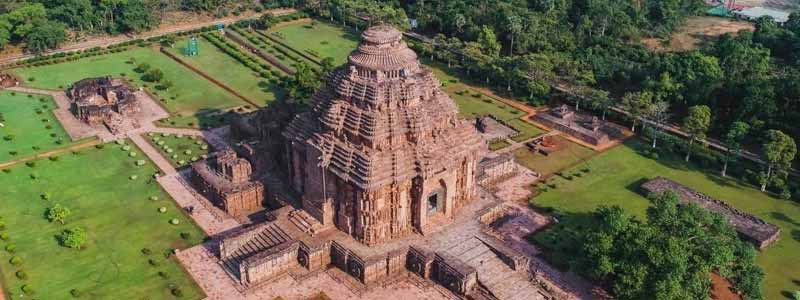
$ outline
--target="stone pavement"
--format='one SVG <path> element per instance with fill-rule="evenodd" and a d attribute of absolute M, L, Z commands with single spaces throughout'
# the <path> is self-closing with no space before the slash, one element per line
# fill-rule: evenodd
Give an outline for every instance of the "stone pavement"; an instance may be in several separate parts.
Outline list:
<path fill-rule="evenodd" d="M 198 199 L 194 193 L 193 194 L 182 180 L 180 173 L 175 172 L 164 176 L 160 176 L 157 180 L 160 185 L 165 189 L 176 202 L 181 207 L 188 211 L 191 211 L 190 215 L 195 222 L 207 235 L 212 237 L 242 225 L 234 219 L 229 217 L 223 218 L 216 214 L 200 201 L 204 201 L 204 199 Z"/>

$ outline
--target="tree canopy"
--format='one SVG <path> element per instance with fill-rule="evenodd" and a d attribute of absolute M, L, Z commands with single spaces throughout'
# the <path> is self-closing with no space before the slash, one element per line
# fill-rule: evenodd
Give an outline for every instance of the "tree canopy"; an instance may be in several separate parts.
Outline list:
<path fill-rule="evenodd" d="M 659 300 L 709 299 L 711 283 L 710 273 L 715 272 L 732 280 L 738 290 L 749 300 L 761 299 L 760 288 L 763 272 L 754 264 L 755 252 L 754 247 L 739 239 L 724 217 L 692 204 L 680 204 L 677 194 L 670 192 L 650 195 L 652 205 L 647 211 L 646 223 L 628 215 L 620 207 L 600 207 L 592 214 L 593 230 L 587 232 L 583 238 L 581 254 L 576 266 L 585 275 L 599 282 L 606 283 L 617 299 L 626 300 L 650 299 Z"/>

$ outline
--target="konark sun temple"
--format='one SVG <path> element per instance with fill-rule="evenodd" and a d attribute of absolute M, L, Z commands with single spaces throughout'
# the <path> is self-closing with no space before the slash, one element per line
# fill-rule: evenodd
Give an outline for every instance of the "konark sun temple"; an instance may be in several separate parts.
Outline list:
<path fill-rule="evenodd" d="M 458 295 L 475 299 L 554 299 L 553 288 L 529 271 L 529 258 L 492 234 L 489 224 L 499 217 L 502 203 L 479 183 L 493 181 L 482 179 L 478 175 L 505 178 L 503 172 L 515 169 L 493 167 L 499 159 L 483 159 L 488 153 L 486 142 L 479 134 L 472 121 L 459 119 L 457 106 L 441 88 L 432 71 L 420 64 L 416 55 L 402 39 L 402 33 L 390 26 L 376 26 L 364 31 L 361 45 L 348 57 L 348 62 L 328 75 L 324 84 L 314 95 L 310 109 L 293 117 L 284 116 L 285 126 L 275 126 L 261 117 L 250 126 L 262 128 L 253 141 L 241 144 L 237 150 L 255 166 L 271 165 L 285 178 L 287 189 L 296 199 L 268 212 L 266 221 L 227 232 L 218 244 L 217 260 L 244 291 L 287 275 L 300 282 L 319 272 L 337 270 L 352 284 L 364 287 L 379 286 L 403 276 L 412 276 Z M 249 176 L 232 153 L 195 164 L 198 182 L 230 181 L 247 182 Z M 257 158 L 259 152 L 277 156 L 274 160 Z M 265 187 L 264 194 L 278 193 L 271 187 Z M 270 114 L 269 122 L 281 118 Z"/>

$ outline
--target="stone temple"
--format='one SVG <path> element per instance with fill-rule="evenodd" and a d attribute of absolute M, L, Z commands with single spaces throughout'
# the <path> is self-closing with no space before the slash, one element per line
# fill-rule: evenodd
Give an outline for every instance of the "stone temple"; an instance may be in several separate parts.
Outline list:
<path fill-rule="evenodd" d="M 263 286 L 288 275 L 299 283 L 324 271 L 352 290 L 364 291 L 406 278 L 436 282 L 454 294 L 475 299 L 553 299 L 550 286 L 531 273 L 529 256 L 506 245 L 489 228 L 503 210 L 502 202 L 480 185 L 486 173 L 493 178 L 502 177 L 505 169 L 502 162 L 488 166 L 481 161 L 489 149 L 472 122 L 459 119 L 457 106 L 440 88 L 440 84 L 431 71 L 418 62 L 416 54 L 403 42 L 401 32 L 389 26 L 375 26 L 364 31 L 361 45 L 349 56 L 348 63 L 329 74 L 324 84 L 314 95 L 309 109 L 289 119 L 270 114 L 270 118 L 257 117 L 252 125 L 242 125 L 241 132 L 253 131 L 251 127 L 266 127 L 251 135 L 256 139 L 244 147 L 244 157 L 254 157 L 253 153 L 271 153 L 276 149 L 284 155 L 255 165 L 269 165 L 287 181 L 280 185 L 289 189 L 294 198 L 266 214 L 267 221 L 226 232 L 214 249 L 219 263 L 242 290 Z M 277 118 L 286 120 L 283 126 L 260 124 Z M 275 194 L 276 186 L 270 183 L 266 189 Z"/>
<path fill-rule="evenodd" d="M 73 84 L 71 88 L 66 92 L 71 101 L 71 111 L 79 120 L 92 126 L 101 125 L 107 126 L 113 132 L 119 132 L 123 131 L 128 127 L 137 127 L 137 124 L 131 124 L 131 122 L 135 122 L 131 117 L 141 110 L 139 101 L 130 88 L 120 80 L 114 80 L 109 77 L 101 77 L 97 78 L 90 78 L 84 79 Z"/>
<path fill-rule="evenodd" d="M 292 186 L 302 195 L 303 208 L 324 227 L 333 226 L 367 245 L 373 245 L 404 236 L 412 232 L 425 233 L 450 219 L 458 209 L 476 195 L 475 171 L 485 147 L 473 124 L 459 119 L 457 106 L 441 88 L 432 71 L 421 66 L 416 55 L 402 40 L 402 34 L 394 28 L 379 25 L 364 32 L 362 43 L 348 59 L 348 64 L 334 72 L 327 83 L 314 97 L 314 109 L 298 116 L 283 134 L 289 140 L 290 174 Z"/>

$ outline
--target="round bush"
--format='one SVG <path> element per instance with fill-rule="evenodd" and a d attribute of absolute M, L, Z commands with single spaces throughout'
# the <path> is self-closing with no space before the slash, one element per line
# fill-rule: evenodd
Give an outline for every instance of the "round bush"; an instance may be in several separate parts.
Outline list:
<path fill-rule="evenodd" d="M 14 244 L 9 244 L 5 246 L 5 250 L 10 253 L 15 253 L 16 251 L 17 246 Z"/>
<path fill-rule="evenodd" d="M 128 178 L 131 180 L 135 180 L 138 179 L 138 175 L 132 175 Z"/>
<path fill-rule="evenodd" d="M 22 292 L 26 293 L 27 294 L 32 294 L 34 291 L 31 285 L 26 284 L 21 287 Z"/>
<path fill-rule="evenodd" d="M 181 223 L 180 222 L 177 218 L 174 218 L 170 220 L 169 223 L 173 225 L 177 225 Z"/>
<path fill-rule="evenodd" d="M 125 143 L 125 141 L 121 139 L 120 140 L 116 140 L 115 143 L 118 145 L 124 145 Z"/>
<path fill-rule="evenodd" d="M 183 295 L 183 293 L 181 289 L 176 287 L 171 290 L 172 295 L 176 297 L 182 297 Z"/>
<path fill-rule="evenodd" d="M 162 141 L 158 141 L 157 144 L 157 145 L 161 146 L 165 145 L 165 141 L 161 140 Z"/>
<path fill-rule="evenodd" d="M 27 273 L 23 270 L 20 270 L 15 273 L 15 275 L 16 277 L 21 280 L 26 280 L 28 277 Z"/>
<path fill-rule="evenodd" d="M 131 147 L 127 145 L 125 146 L 123 146 L 122 149 L 123 151 L 127 151 L 126 152 L 131 150 Z"/>
<path fill-rule="evenodd" d="M 167 209 L 166 207 L 161 207 L 157 210 L 161 213 L 166 213 Z"/>
<path fill-rule="evenodd" d="M 190 150 L 185 150 L 184 153 L 186 155 L 191 155 L 192 153 L 192 151 Z"/>
<path fill-rule="evenodd" d="M 129 156 L 132 157 L 136 157 L 138 154 L 135 152 L 133 151 L 129 153 Z"/>
<path fill-rule="evenodd" d="M 175 151 L 172 149 L 166 149 L 165 151 L 168 153 L 172 153 Z"/>
<path fill-rule="evenodd" d="M 176 154 L 174 154 L 170 157 L 173 159 L 177 159 L 179 156 Z"/>
<path fill-rule="evenodd" d="M 207 145 L 203 145 L 199 148 L 202 150 L 208 150 L 208 146 Z"/>
<path fill-rule="evenodd" d="M 185 165 L 186 163 L 186 161 L 185 160 L 182 160 L 178 161 L 178 164 L 181 165 Z"/>
<path fill-rule="evenodd" d="M 70 289 L 70 293 L 73 297 L 77 298 L 81 296 L 82 294 L 82 292 L 80 290 L 76 289 L 72 289 L 71 291 Z"/>
<path fill-rule="evenodd" d="M 135 166 L 142 166 L 146 164 L 146 161 L 144 160 L 137 160 L 135 164 L 137 165 Z"/>
<path fill-rule="evenodd" d="M 21 258 L 17 256 L 13 256 L 9 261 L 10 264 L 16 266 L 21 265 L 23 262 Z"/>
<path fill-rule="evenodd" d="M 0 232 L 0 240 L 6 241 L 10 239 L 10 237 L 8 233 L 4 232 Z"/>

